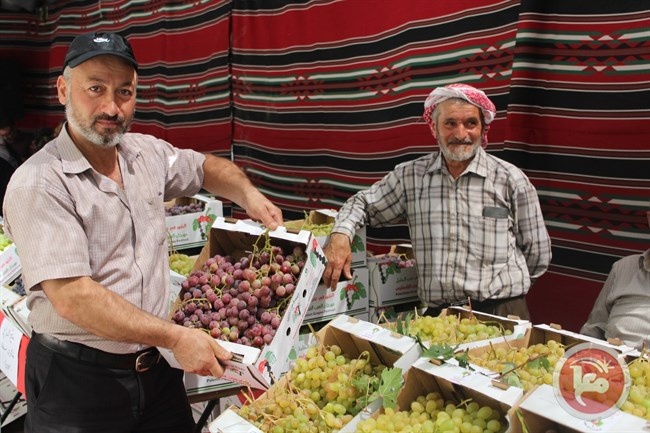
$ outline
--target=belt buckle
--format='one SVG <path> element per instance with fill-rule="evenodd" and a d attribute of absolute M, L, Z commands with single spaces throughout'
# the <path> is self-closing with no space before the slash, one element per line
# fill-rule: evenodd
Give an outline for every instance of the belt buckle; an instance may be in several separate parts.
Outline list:
<path fill-rule="evenodd" d="M 160 356 L 158 353 L 156 359 L 146 365 L 144 361 L 148 358 L 147 357 L 151 355 L 151 352 L 144 352 L 139 355 L 136 359 L 135 364 L 135 372 L 142 373 L 147 371 L 156 364 Z"/>

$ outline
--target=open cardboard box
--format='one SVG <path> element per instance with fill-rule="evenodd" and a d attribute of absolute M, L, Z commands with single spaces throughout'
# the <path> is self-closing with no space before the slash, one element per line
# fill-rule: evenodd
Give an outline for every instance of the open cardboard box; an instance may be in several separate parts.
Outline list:
<path fill-rule="evenodd" d="M 508 433 L 545 433 L 550 430 L 560 433 L 589 433 L 596 432 L 619 433 L 638 433 L 650 431 L 647 420 L 624 412 L 620 410 L 605 418 L 591 421 L 579 418 L 569 413 L 559 404 L 552 386 L 544 384 L 538 386 L 526 394 L 516 407 L 512 408 L 510 412 L 511 427 Z"/>
<path fill-rule="evenodd" d="M 191 197 L 181 197 L 167 204 L 167 208 L 173 204 L 186 205 L 191 203 L 200 202 L 204 203 L 204 210 L 200 212 L 169 216 L 165 216 L 165 223 L 169 238 L 169 245 L 171 250 L 178 250 L 192 248 L 201 247 L 206 243 L 209 231 L 216 218 L 223 216 L 223 202 L 214 198 L 198 194 Z"/>
<path fill-rule="evenodd" d="M 365 351 L 369 353 L 370 362 L 374 365 L 381 364 L 391 367 L 401 368 L 403 372 L 407 371 L 419 357 L 419 351 L 416 342 L 411 338 L 396 334 L 375 324 L 358 320 L 346 315 L 340 315 L 317 332 L 317 341 L 325 346 L 338 345 L 348 357 L 355 358 Z M 238 414 L 236 407 L 229 407 L 209 426 L 210 432 L 261 432 L 257 428 Z M 265 399 L 273 399 L 274 393 L 278 392 L 286 386 L 287 377 L 285 376 L 254 401 L 263 403 Z M 341 433 L 354 431 L 357 416 L 340 431 Z M 371 411 L 377 410 L 381 404 L 381 398 L 373 402 Z"/>
<path fill-rule="evenodd" d="M 519 402 L 522 396 L 522 390 L 503 390 L 490 386 L 488 382 L 482 380 L 479 374 L 471 373 L 459 381 L 440 374 L 442 368 L 430 363 L 426 358 L 419 358 L 406 373 L 404 385 L 398 395 L 396 410 L 410 410 L 410 404 L 418 398 L 432 392 L 438 392 L 446 403 L 451 402 L 456 405 L 463 401 L 475 401 L 481 406 L 489 406 L 500 414 L 501 423 L 508 423 L 508 411 Z M 342 429 L 340 433 L 353 433 L 358 423 L 370 417 L 376 417 L 382 412 L 381 408 L 372 413 L 365 411 L 358 417 Z"/>
<path fill-rule="evenodd" d="M 323 273 L 325 260 L 321 247 L 309 231 L 291 232 L 281 229 L 269 232 L 273 245 L 282 247 L 286 251 L 291 251 L 296 244 L 303 246 L 307 254 L 307 259 L 293 294 L 272 342 L 258 349 L 238 344 L 229 347 L 231 351 L 244 356 L 240 365 L 233 363 L 226 366 L 226 372 L 222 378 L 217 378 L 186 373 L 185 384 L 189 395 L 212 391 L 220 388 L 238 386 L 233 384 L 246 385 L 258 389 L 268 388 L 275 380 L 288 370 L 290 361 L 290 352 L 296 339 L 314 293 Z M 229 220 L 219 217 L 213 225 L 207 242 L 196 261 L 195 269 L 200 269 L 207 259 L 216 255 L 229 255 L 236 260 L 248 254 L 254 245 L 264 242 L 264 229 L 256 225 L 237 220 Z M 175 367 L 180 367 L 170 350 L 160 347 L 161 354 Z"/>
<path fill-rule="evenodd" d="M 412 267 L 398 267 L 395 260 L 400 257 L 407 259 L 413 259 L 412 247 L 408 244 L 392 245 L 389 254 L 376 255 L 367 259 L 369 273 L 370 295 L 369 305 L 373 307 L 381 307 L 410 302 L 418 300 L 418 282 L 416 265 Z"/>
<path fill-rule="evenodd" d="M 446 343 L 451 346 L 455 347 L 459 350 L 471 349 L 477 347 L 488 346 L 491 344 L 503 343 L 516 340 L 524 339 L 531 328 L 531 323 L 526 320 L 522 320 L 517 317 L 503 317 L 476 311 L 463 307 L 454 306 L 444 309 L 439 316 L 448 316 L 452 315 L 458 317 L 459 319 L 475 317 L 479 321 L 492 325 L 501 327 L 504 331 L 510 331 L 510 335 L 504 335 L 492 338 L 456 344 Z M 381 325 L 391 329 L 396 327 L 396 322 L 391 322 Z M 431 342 L 423 341 L 423 344 L 427 347 L 431 346 Z M 401 316 L 404 318 L 405 314 Z"/>
<path fill-rule="evenodd" d="M 315 224 L 317 225 L 333 223 L 335 221 L 338 211 L 330 209 L 311 210 L 305 219 L 284 222 L 286 227 L 292 229 L 302 229 L 305 224 Z M 352 256 L 351 267 L 362 267 L 366 266 L 367 262 L 366 233 L 366 228 L 362 226 L 355 234 L 351 244 Z M 321 246 L 325 246 L 330 235 L 325 236 L 317 236 L 316 238 Z"/>
<path fill-rule="evenodd" d="M 513 347 L 517 348 L 528 347 L 538 344 L 543 344 L 553 340 L 565 346 L 581 343 L 591 343 L 596 346 L 600 346 L 612 349 L 617 352 L 622 356 L 634 349 L 624 345 L 616 345 L 603 340 L 599 340 L 566 330 L 562 330 L 558 325 L 550 325 L 542 324 L 540 325 L 534 325 L 529 329 L 524 337 L 506 342 L 497 342 L 487 346 L 478 346 L 470 349 L 470 355 L 478 355 L 493 348 L 508 347 Z"/>

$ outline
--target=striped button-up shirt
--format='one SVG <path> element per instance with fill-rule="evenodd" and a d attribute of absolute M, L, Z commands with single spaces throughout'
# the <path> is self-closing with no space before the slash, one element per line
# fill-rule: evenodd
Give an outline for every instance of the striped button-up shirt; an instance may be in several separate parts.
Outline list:
<path fill-rule="evenodd" d="M 351 238 L 356 230 L 366 224 L 376 228 L 406 221 L 408 225 L 418 273 L 418 295 L 427 306 L 466 301 L 467 297 L 478 300 L 510 298 L 527 293 L 532 283 L 546 271 L 551 259 L 551 246 L 535 188 L 522 171 L 513 165 L 489 154 L 479 147 L 478 152 L 462 175 L 455 179 L 449 173 L 441 155 L 437 152 L 401 164 L 368 189 L 359 192 L 346 201 L 338 213 L 333 231 L 347 234 Z"/>
<path fill-rule="evenodd" d="M 637 349 L 642 350 L 643 345 L 650 343 L 650 320 L 648 316 L 650 309 L 650 249 L 641 254 L 630 255 L 615 262 L 594 304 L 587 321 L 581 329 L 581 333 L 601 339 L 618 338 L 626 344 Z"/>
<path fill-rule="evenodd" d="M 80 343 L 114 353 L 132 353 L 142 348 L 138 345 L 105 340 L 84 330 L 59 316 L 40 288 L 40 283 L 45 280 L 71 277 L 88 276 L 124 298 L 139 308 L 162 318 L 167 317 L 169 301 L 169 271 L 164 202 L 172 198 L 195 195 L 202 186 L 204 155 L 194 151 L 176 149 L 166 142 L 147 135 L 131 133 L 125 135 L 118 146 L 118 154 L 123 183 L 123 189 L 107 177 L 95 171 L 83 156 L 63 128 L 61 134 L 19 167 L 8 186 L 4 204 L 5 227 L 16 245 L 22 266 L 24 283 L 29 292 L 30 323 L 35 332 L 51 334 L 62 339 Z"/>

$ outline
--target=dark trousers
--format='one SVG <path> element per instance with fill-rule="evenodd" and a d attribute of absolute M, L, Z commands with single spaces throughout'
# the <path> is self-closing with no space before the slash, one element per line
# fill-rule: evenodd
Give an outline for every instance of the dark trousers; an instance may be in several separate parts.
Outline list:
<path fill-rule="evenodd" d="M 511 316 L 515 316 L 522 320 L 530 320 L 530 315 L 524 294 L 521 296 L 497 300 L 487 300 L 482 302 L 476 301 L 471 301 L 471 308 L 475 311 L 491 314 L 503 317 Z M 450 304 L 445 304 L 435 307 L 429 307 L 426 309 L 424 314 L 430 316 L 438 316 L 442 311 L 444 309 L 452 305 Z M 459 305 L 468 309 L 470 304 Z"/>
<path fill-rule="evenodd" d="M 31 340 L 27 349 L 26 366 L 26 389 L 27 413 L 25 421 L 25 433 L 192 433 L 195 425 L 183 382 L 183 371 L 172 368 L 163 358 L 148 371 L 139 373 L 134 370 L 111 369 L 75 360 L 53 351 Z"/>

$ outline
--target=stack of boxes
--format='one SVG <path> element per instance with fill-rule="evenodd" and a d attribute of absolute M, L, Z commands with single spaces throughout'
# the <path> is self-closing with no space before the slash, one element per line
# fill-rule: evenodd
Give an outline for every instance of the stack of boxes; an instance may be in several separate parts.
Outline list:
<path fill-rule="evenodd" d="M 342 316 L 336 318 L 318 332 L 319 342 L 324 345 L 337 344 L 353 357 L 365 349 L 373 353 L 387 349 L 381 358 L 398 357 L 388 364 L 402 368 L 403 382 L 392 384 L 397 389 L 396 408 L 382 419 L 382 401 L 370 403 L 356 416 L 337 430 L 341 433 L 354 433 L 361 424 L 372 418 L 384 428 L 386 423 L 399 422 L 395 410 L 417 411 L 413 403 L 424 396 L 435 394 L 435 398 L 442 398 L 445 404 L 452 403 L 452 407 L 443 406 L 448 415 L 456 416 L 455 409 L 464 409 L 462 427 L 443 431 L 467 431 L 523 433 L 541 432 L 588 433 L 597 431 L 610 433 L 646 431 L 648 426 L 643 416 L 630 414 L 614 407 L 602 418 L 579 409 L 574 415 L 564 407 L 558 395 L 561 389 L 569 405 L 581 395 L 595 409 L 598 402 L 604 402 L 601 410 L 608 407 L 605 397 L 610 395 L 602 384 L 582 389 L 585 383 L 597 385 L 595 379 L 606 384 L 624 383 L 614 366 L 618 363 L 625 365 L 643 355 L 624 345 L 616 345 L 561 329 L 556 325 L 533 325 L 529 322 L 481 314 L 481 323 L 500 323 L 512 331 L 511 338 L 489 339 L 474 342 L 461 351 L 468 356 L 469 364 L 461 365 L 456 358 L 439 359 L 402 335 L 371 323 L 359 323 L 350 317 Z M 572 384 L 557 385 L 537 382 L 531 389 L 499 379 L 500 373 L 473 363 L 480 354 L 520 348 L 531 348 L 537 344 L 545 344 L 553 340 L 567 351 L 564 357 L 557 359 L 559 368 L 565 360 L 572 372 Z M 231 405 L 222 407 L 222 414 L 210 426 L 210 432 L 261 432 L 250 421 L 239 416 L 239 404 L 230 400 Z M 256 399 L 263 408 L 278 389 L 287 385 L 280 381 Z M 598 357 L 587 357 L 604 350 L 619 361 L 597 364 Z M 538 360 L 532 352 L 529 363 L 537 363 L 530 368 L 551 368 L 540 361 L 552 362 L 545 357 Z M 590 373 L 576 378 L 576 365 L 593 367 Z M 464 309 L 447 309 L 444 314 L 477 314 Z M 470 403 L 475 405 L 476 415 L 466 419 Z M 509 371 L 527 365 L 522 363 L 518 366 L 507 364 Z M 367 425 L 360 431 L 372 431 Z M 430 431 L 438 431 L 429 423 Z M 396 343 L 404 344 L 400 351 Z M 444 414 L 438 420 L 450 418 Z M 574 386 L 575 392 L 566 394 Z M 581 354 L 585 347 L 589 352 Z M 613 373 L 607 373 L 607 366 Z"/>
<path fill-rule="evenodd" d="M 369 274 L 367 266 L 366 239 L 366 229 L 362 228 L 356 232 L 352 244 L 352 261 L 351 265 L 352 279 L 340 281 L 335 290 L 328 289 L 322 282 L 317 288 L 314 297 L 305 317 L 305 323 L 316 324 L 323 324 L 342 314 L 366 321 L 369 319 Z M 311 211 L 304 220 L 291 221 L 285 224 L 288 229 L 303 229 L 307 227 L 331 225 L 336 220 L 337 211 L 326 209 Z M 329 239 L 329 234 L 325 235 L 314 234 L 318 242 L 324 249 Z"/>

